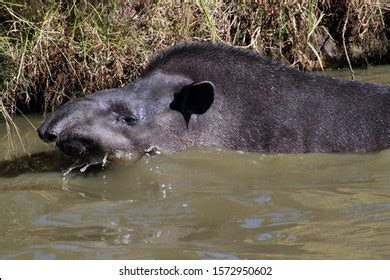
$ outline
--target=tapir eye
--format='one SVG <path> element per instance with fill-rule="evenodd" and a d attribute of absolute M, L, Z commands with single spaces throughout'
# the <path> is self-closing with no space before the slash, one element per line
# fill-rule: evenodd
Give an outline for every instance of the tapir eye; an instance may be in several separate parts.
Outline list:
<path fill-rule="evenodd" d="M 128 125 L 135 125 L 138 121 L 139 119 L 137 117 L 133 116 L 128 116 L 124 117 L 120 117 L 119 120 L 127 124 Z"/>

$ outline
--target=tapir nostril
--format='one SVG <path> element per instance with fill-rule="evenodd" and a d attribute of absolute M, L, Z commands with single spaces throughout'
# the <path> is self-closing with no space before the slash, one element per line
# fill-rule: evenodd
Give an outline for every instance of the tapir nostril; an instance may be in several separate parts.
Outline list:
<path fill-rule="evenodd" d="M 42 131 L 42 129 L 38 129 L 38 134 L 41 139 L 46 142 L 52 142 L 56 140 L 57 140 L 58 136 L 57 133 L 56 133 L 52 131 Z"/>
<path fill-rule="evenodd" d="M 46 140 L 50 142 L 51 142 L 55 141 L 58 137 L 57 134 L 56 134 L 52 132 L 46 132 L 45 135 L 44 134 Z"/>

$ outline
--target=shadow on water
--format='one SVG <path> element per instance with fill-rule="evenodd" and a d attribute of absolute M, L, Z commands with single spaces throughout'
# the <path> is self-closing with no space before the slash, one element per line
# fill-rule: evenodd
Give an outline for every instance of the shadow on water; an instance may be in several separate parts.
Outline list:
<path fill-rule="evenodd" d="M 15 177 L 24 173 L 31 172 L 61 172 L 65 166 L 71 165 L 72 161 L 63 157 L 59 151 L 54 150 L 52 151 L 46 151 L 24 156 L 11 160 L 6 160 L 0 161 L 0 177 Z"/>

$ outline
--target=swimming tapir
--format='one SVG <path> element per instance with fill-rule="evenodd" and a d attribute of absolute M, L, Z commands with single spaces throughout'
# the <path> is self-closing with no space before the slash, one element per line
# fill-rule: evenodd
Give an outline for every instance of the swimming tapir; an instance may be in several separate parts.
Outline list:
<path fill-rule="evenodd" d="M 55 142 L 62 152 L 69 155 L 102 157 L 107 154 L 122 152 L 134 154 L 142 154 L 155 147 L 169 153 L 195 146 L 214 147 L 261 153 L 358 152 L 370 152 L 390 147 L 390 86 L 326 77 L 320 75 L 302 72 L 268 60 L 255 53 L 241 48 L 218 44 L 202 43 L 184 43 L 168 48 L 155 56 L 137 80 L 124 87 L 100 91 L 86 97 L 75 99 L 65 104 L 47 119 L 38 130 L 39 136 L 46 142 Z"/>

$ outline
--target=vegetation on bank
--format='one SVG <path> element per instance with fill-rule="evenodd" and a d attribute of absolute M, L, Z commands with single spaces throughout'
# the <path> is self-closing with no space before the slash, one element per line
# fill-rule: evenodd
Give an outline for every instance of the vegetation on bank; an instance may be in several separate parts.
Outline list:
<path fill-rule="evenodd" d="M 120 86 L 137 77 L 153 52 L 179 41 L 202 40 L 232 44 L 253 49 L 264 55 L 305 70 L 346 66 L 350 63 L 359 66 L 386 61 L 390 57 L 388 44 L 390 21 L 384 0 L 269 0 L 255 1 L 197 0 L 191 1 L 89 0 L 71 1 L 39 0 L 0 0 L 0 110 L 7 121 L 16 112 L 50 112 L 68 99 L 88 94 L 101 89 Z"/>

